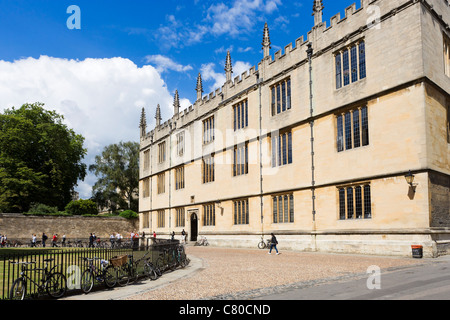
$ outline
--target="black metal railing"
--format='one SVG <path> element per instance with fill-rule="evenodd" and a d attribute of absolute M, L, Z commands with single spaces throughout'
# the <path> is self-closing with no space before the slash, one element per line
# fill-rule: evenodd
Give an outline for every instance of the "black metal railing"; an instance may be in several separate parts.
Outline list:
<path fill-rule="evenodd" d="M 97 258 L 105 260 L 109 260 L 115 256 L 128 255 L 133 255 L 133 259 L 139 259 L 145 255 L 149 259 L 154 263 L 162 251 L 178 245 L 180 241 L 174 241 L 162 239 L 154 240 L 147 245 L 140 246 L 138 242 L 130 242 L 129 246 L 118 248 L 40 248 L 34 249 L 30 248 L 12 249 L 8 249 L 0 251 L 0 300 L 4 300 L 9 299 L 10 291 L 14 280 L 20 277 L 22 265 L 11 262 L 34 262 L 27 272 L 28 277 L 38 284 L 40 281 L 41 273 L 33 269 L 43 269 L 48 262 L 48 269 L 56 268 L 57 271 L 62 273 L 66 276 L 68 289 L 68 294 L 73 293 L 79 289 L 79 283 L 77 283 L 81 274 L 87 267 L 86 261 L 81 258 Z M 29 281 L 27 291 L 27 297 L 39 297 L 39 293 L 38 286 Z M 93 260 L 99 264 L 101 260 Z M 48 259 L 53 259 L 49 263 Z"/>

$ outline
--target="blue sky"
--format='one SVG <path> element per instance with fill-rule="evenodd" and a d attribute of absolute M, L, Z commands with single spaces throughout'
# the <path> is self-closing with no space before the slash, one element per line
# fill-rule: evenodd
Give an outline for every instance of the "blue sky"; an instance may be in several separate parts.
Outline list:
<path fill-rule="evenodd" d="M 87 156 L 85 162 L 91 164 L 95 155 L 100 153 L 105 145 L 139 139 L 138 125 L 141 107 L 146 107 L 148 125 L 153 126 L 156 104 L 161 104 L 164 122 L 171 115 L 174 90 L 179 90 L 183 110 L 196 100 L 195 86 L 198 73 L 202 74 L 205 95 L 223 85 L 226 52 L 230 49 L 235 76 L 258 64 L 262 57 L 261 45 L 264 23 L 268 22 L 272 46 L 271 54 L 307 34 L 313 25 L 312 0 L 245 0 L 223 1 L 197 0 L 173 1 L 135 0 L 129 1 L 105 0 L 0 0 L 0 112 L 7 108 L 29 102 L 44 102 L 47 108 L 64 115 L 69 126 L 86 137 Z M 347 0 L 324 0 L 324 20 L 329 24 L 330 17 L 340 12 L 343 17 L 345 8 L 355 2 Z M 71 15 L 66 8 L 76 4 L 80 9 L 80 29 L 69 29 L 66 22 Z M 96 179 L 91 174 L 77 189 L 83 198 L 90 197 L 90 188 Z"/>

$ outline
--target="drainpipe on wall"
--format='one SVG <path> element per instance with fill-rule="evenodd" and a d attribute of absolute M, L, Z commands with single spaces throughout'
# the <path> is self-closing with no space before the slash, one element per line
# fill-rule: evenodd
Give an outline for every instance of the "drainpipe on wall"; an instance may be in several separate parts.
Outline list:
<path fill-rule="evenodd" d="M 315 178 L 314 155 L 314 122 L 313 115 L 314 111 L 313 106 L 313 89 L 312 66 L 312 59 L 313 51 L 311 42 L 309 42 L 307 46 L 308 46 L 307 53 L 309 65 L 309 75 L 310 83 L 309 81 L 310 93 L 310 117 L 311 139 L 311 170 L 312 178 L 311 182 L 312 200 L 312 208 L 313 230 L 317 229 L 316 228 L 315 221 L 316 210 L 315 209 Z"/>
<path fill-rule="evenodd" d="M 257 75 L 257 81 L 259 93 L 259 155 L 260 169 L 259 167 L 260 173 L 260 213 L 261 225 L 261 229 L 262 237 L 264 234 L 264 228 L 263 201 L 263 187 L 262 166 L 262 110 L 261 89 L 261 85 L 263 81 L 264 80 L 259 77 L 259 72 Z"/>
<path fill-rule="evenodd" d="M 174 130 L 171 122 L 170 121 L 169 126 L 169 170 L 169 235 L 171 234 L 170 229 L 171 231 L 171 219 L 172 215 L 171 200 L 171 170 L 172 172 L 171 163 L 172 152 L 171 147 L 172 133 Z"/>
<path fill-rule="evenodd" d="M 151 230 L 153 229 L 152 220 L 153 213 L 152 212 L 152 161 L 153 143 L 153 132 L 150 137 L 150 179 L 149 184 L 150 184 L 149 188 L 150 196 L 150 218 L 149 225 Z M 147 243 L 148 245 L 148 240 Z"/>

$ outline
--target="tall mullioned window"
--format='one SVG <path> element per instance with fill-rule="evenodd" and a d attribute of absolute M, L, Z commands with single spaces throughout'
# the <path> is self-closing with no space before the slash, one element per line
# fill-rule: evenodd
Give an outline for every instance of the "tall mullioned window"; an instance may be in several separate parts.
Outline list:
<path fill-rule="evenodd" d="M 366 62 L 365 43 L 364 41 L 360 41 L 349 46 L 341 50 L 335 54 L 335 75 L 336 89 L 343 87 L 360 80 L 366 78 Z"/>
<path fill-rule="evenodd" d="M 234 225 L 250 224 L 249 223 L 249 203 L 248 199 L 244 199 L 246 200 L 238 200 L 233 202 L 234 206 Z"/>
<path fill-rule="evenodd" d="M 270 88 L 271 92 L 271 112 L 272 116 L 276 115 L 291 109 L 291 81 L 289 77 L 277 83 Z"/>
<path fill-rule="evenodd" d="M 166 159 L 166 144 L 167 143 L 163 142 L 159 144 L 158 145 L 158 161 L 159 163 L 163 163 Z"/>
<path fill-rule="evenodd" d="M 444 71 L 447 76 L 450 77 L 450 38 L 445 34 L 443 34 L 443 39 L 444 47 L 443 45 L 444 63 Z"/>
<path fill-rule="evenodd" d="M 209 155 L 211 156 L 204 157 L 202 160 L 202 183 L 207 183 L 215 181 L 215 170 L 214 159 L 214 155 Z"/>
<path fill-rule="evenodd" d="M 145 150 L 143 156 L 144 154 L 144 162 L 143 169 L 144 171 L 148 171 L 150 168 L 150 150 Z"/>
<path fill-rule="evenodd" d="M 160 194 L 165 193 L 165 173 L 164 173 L 157 175 L 157 193 Z"/>
<path fill-rule="evenodd" d="M 292 131 L 281 133 L 277 135 L 273 134 L 271 138 L 272 152 L 272 167 L 281 166 L 292 163 Z"/>
<path fill-rule="evenodd" d="M 339 220 L 364 219 L 369 219 L 372 217 L 371 206 L 371 193 L 370 184 L 365 184 L 363 185 L 359 185 L 343 187 L 338 188 L 339 202 Z"/>
<path fill-rule="evenodd" d="M 185 209 L 183 208 L 180 208 L 176 209 L 176 227 L 185 227 Z"/>
<path fill-rule="evenodd" d="M 233 106 L 234 131 L 248 127 L 248 101 L 247 99 L 243 101 L 242 101 L 237 104 Z"/>
<path fill-rule="evenodd" d="M 150 195 L 150 178 L 147 178 L 143 179 L 143 198 L 148 198 Z"/>
<path fill-rule="evenodd" d="M 149 220 L 150 214 L 149 212 L 145 212 L 142 214 L 143 228 L 149 228 L 150 224 L 149 222 L 150 222 Z"/>
<path fill-rule="evenodd" d="M 203 121 L 203 144 L 206 144 L 211 142 L 215 140 L 214 131 L 215 124 L 214 121 L 214 116 L 212 116 Z"/>
<path fill-rule="evenodd" d="M 160 228 L 164 228 L 165 226 L 165 210 L 158 210 L 157 213 L 157 227 Z"/>
<path fill-rule="evenodd" d="M 273 205 L 272 209 L 273 211 L 273 223 L 294 223 L 294 198 L 293 194 L 285 194 L 283 195 L 277 195 L 272 197 L 272 201 Z"/>
<path fill-rule="evenodd" d="M 184 154 L 185 142 L 185 131 L 178 133 L 176 137 L 177 139 L 177 154 L 178 156 L 182 156 Z"/>
<path fill-rule="evenodd" d="M 215 226 L 215 204 L 206 204 L 208 205 L 203 205 L 203 226 Z"/>
<path fill-rule="evenodd" d="M 246 143 L 239 146 L 235 146 L 234 148 L 233 155 L 233 176 L 238 176 L 248 174 L 248 143 Z"/>
<path fill-rule="evenodd" d="M 355 148 L 368 145 L 369 143 L 368 112 L 367 107 L 366 106 L 352 110 L 351 110 L 337 116 L 337 148 L 338 152 Z"/>
<path fill-rule="evenodd" d="M 185 189 L 185 173 L 184 166 L 182 166 L 175 169 L 175 190 Z"/>

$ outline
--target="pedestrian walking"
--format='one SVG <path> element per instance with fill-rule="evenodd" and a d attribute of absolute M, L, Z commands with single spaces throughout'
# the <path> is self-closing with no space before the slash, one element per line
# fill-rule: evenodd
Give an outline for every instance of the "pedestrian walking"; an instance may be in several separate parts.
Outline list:
<path fill-rule="evenodd" d="M 271 239 L 270 249 L 268 254 L 271 254 L 272 249 L 274 248 L 276 251 L 277 256 L 279 253 L 277 247 L 278 242 L 277 239 L 273 233 L 271 233 L 272 238 Z"/>
<path fill-rule="evenodd" d="M 92 248 L 94 247 L 94 242 L 95 238 L 93 234 L 94 233 L 90 233 L 89 242 L 89 246 L 87 247 Z"/>
<path fill-rule="evenodd" d="M 171 235 L 171 240 L 174 241 L 175 237 L 175 232 L 173 231 Z"/>
<path fill-rule="evenodd" d="M 181 233 L 182 237 L 182 241 L 185 245 L 186 241 L 186 233 L 184 229 L 183 229 Z"/>
<path fill-rule="evenodd" d="M 56 245 L 57 239 L 57 234 L 54 234 L 52 238 L 52 247 L 57 247 L 57 243 Z"/>
<path fill-rule="evenodd" d="M 33 233 L 31 243 L 31 247 L 36 247 L 37 238 L 35 233 L 34 235 Z"/>
<path fill-rule="evenodd" d="M 114 248 L 115 244 L 115 242 L 116 238 L 114 233 L 113 232 L 110 236 L 111 249 L 112 248 Z"/>
<path fill-rule="evenodd" d="M 45 243 L 48 238 L 48 236 L 44 233 L 43 232 L 42 239 L 42 246 L 45 247 Z"/>
<path fill-rule="evenodd" d="M 62 239 L 62 246 L 65 247 L 66 241 L 66 236 L 67 235 L 63 234 Z"/>

